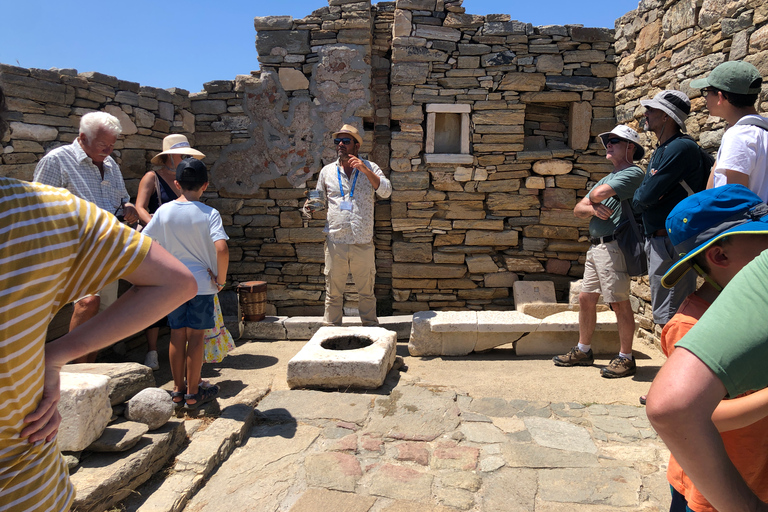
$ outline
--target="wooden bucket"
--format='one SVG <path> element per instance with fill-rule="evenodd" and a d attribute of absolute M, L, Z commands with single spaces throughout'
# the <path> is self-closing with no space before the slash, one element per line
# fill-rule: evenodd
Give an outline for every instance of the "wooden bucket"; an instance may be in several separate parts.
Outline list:
<path fill-rule="evenodd" d="M 265 314 L 267 283 L 264 281 L 251 281 L 240 283 L 236 288 L 238 293 L 239 301 L 243 315 L 244 321 L 260 321 L 265 318 Z"/>

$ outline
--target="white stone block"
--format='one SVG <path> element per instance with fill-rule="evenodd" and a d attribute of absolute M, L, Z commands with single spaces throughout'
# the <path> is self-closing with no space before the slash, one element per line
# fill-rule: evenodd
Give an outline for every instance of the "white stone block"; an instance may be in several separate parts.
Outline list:
<path fill-rule="evenodd" d="M 294 340 L 309 340 L 322 325 L 322 317 L 289 317 L 284 320 L 283 324 L 285 328 L 287 339 Z"/>
<path fill-rule="evenodd" d="M 545 303 L 557 303 L 554 282 L 550 281 L 516 281 L 513 285 L 514 302 L 517 308 L 520 304 L 537 303 L 542 302 Z"/>
<path fill-rule="evenodd" d="M 474 351 L 478 337 L 477 330 L 466 332 L 444 332 L 440 333 L 442 341 L 442 346 L 441 355 L 452 356 L 459 356 L 466 355 Z"/>
<path fill-rule="evenodd" d="M 432 333 L 430 325 L 430 320 L 436 316 L 438 312 L 432 311 L 421 311 L 413 314 L 411 327 L 411 331 L 408 348 L 411 356 L 434 356 L 442 354 L 442 341 L 439 333 Z"/>
<path fill-rule="evenodd" d="M 473 311 L 440 311 L 438 312 L 431 312 L 435 315 L 430 319 L 430 327 L 433 332 L 477 332 L 477 312 Z"/>
<path fill-rule="evenodd" d="M 58 406 L 62 419 L 57 439 L 60 451 L 79 451 L 86 448 L 102 435 L 112 415 L 112 409 L 109 399 L 109 378 L 103 375 L 70 373 L 61 372 L 61 399 Z"/>
<path fill-rule="evenodd" d="M 256 322 L 248 321 L 244 321 L 243 338 L 248 339 L 283 340 L 287 338 L 286 330 L 284 326 L 284 322 L 288 317 L 272 316 L 266 316 L 263 320 Z"/>
<path fill-rule="evenodd" d="M 579 335 L 577 331 L 541 332 L 532 333 L 522 338 L 515 343 L 515 352 L 517 356 L 542 355 L 558 355 L 565 354 L 578 343 Z M 617 354 L 620 347 L 618 332 L 603 331 L 593 333 L 591 346 L 594 354 L 598 355 Z"/>
<path fill-rule="evenodd" d="M 575 311 L 566 311 L 548 316 L 542 319 L 538 332 L 579 331 L 579 312 Z M 611 311 L 604 311 L 597 313 L 596 331 L 612 331 L 617 332 L 617 324 L 615 314 Z"/>
<path fill-rule="evenodd" d="M 499 332 L 518 333 L 533 332 L 537 330 L 541 321 L 535 317 L 527 315 L 518 311 L 477 311 L 477 331 L 480 333 L 494 333 Z"/>
<path fill-rule="evenodd" d="M 287 381 L 290 388 L 303 387 L 333 388 L 345 387 L 375 389 L 381 386 L 396 357 L 396 333 L 379 327 L 321 327 L 307 343 L 288 363 Z M 340 345 L 361 340 L 370 344 L 359 348 L 335 350 L 331 348 L 335 344 Z"/>

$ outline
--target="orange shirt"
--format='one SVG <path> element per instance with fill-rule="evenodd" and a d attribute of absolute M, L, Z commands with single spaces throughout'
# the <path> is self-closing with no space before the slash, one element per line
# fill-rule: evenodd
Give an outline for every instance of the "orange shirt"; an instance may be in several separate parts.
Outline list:
<path fill-rule="evenodd" d="M 768 500 L 768 416 L 746 427 L 720 433 L 726 450 L 731 460 L 750 488 L 764 501 Z M 691 293 L 681 305 L 676 314 L 664 328 L 661 337 L 662 348 L 667 356 L 671 355 L 675 345 L 694 325 L 711 304 Z M 696 512 L 717 512 L 697 489 L 673 456 L 670 456 L 667 477 L 670 484 L 686 498 L 689 507 Z"/>

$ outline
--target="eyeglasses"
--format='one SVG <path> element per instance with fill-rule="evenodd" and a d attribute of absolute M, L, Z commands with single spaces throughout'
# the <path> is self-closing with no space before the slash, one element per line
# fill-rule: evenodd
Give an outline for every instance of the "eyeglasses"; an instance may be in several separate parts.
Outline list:
<path fill-rule="evenodd" d="M 346 138 L 337 138 L 333 139 L 334 144 L 337 145 L 341 143 L 345 144 L 343 145 L 348 145 L 352 142 L 352 138 L 348 138 L 344 137 Z"/>
<path fill-rule="evenodd" d="M 706 98 L 711 94 L 716 94 L 718 90 L 714 88 L 706 88 L 702 89 L 702 95 Z"/>
<path fill-rule="evenodd" d="M 612 145 L 616 145 L 622 142 L 625 142 L 625 140 L 618 138 L 611 138 L 607 140 L 606 145 L 610 144 Z"/>

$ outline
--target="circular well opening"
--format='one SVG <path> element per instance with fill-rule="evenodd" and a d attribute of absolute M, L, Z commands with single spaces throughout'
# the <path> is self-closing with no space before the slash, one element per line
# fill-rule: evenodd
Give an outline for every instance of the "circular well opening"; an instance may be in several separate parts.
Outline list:
<path fill-rule="evenodd" d="M 353 350 L 367 347 L 373 344 L 373 341 L 369 338 L 361 336 L 352 335 L 333 337 L 325 340 L 320 343 L 322 348 L 330 350 Z"/>

